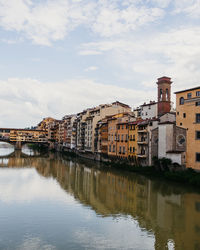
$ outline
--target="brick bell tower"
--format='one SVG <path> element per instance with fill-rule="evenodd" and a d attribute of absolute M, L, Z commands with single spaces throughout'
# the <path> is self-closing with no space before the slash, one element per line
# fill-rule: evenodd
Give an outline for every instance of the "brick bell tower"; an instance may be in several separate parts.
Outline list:
<path fill-rule="evenodd" d="M 171 111 L 171 85 L 172 83 L 171 78 L 167 77 L 163 76 L 165 77 L 158 78 L 157 84 L 158 86 L 158 117 L 162 116 L 162 115 Z"/>

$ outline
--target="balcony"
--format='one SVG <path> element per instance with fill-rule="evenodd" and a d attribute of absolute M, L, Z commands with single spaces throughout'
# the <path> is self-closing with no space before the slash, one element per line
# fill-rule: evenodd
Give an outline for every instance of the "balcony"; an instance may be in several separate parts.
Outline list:
<path fill-rule="evenodd" d="M 140 129 L 139 128 L 138 133 L 147 133 L 148 132 L 147 129 Z"/>
<path fill-rule="evenodd" d="M 143 145 L 147 145 L 148 143 L 148 141 L 146 140 L 141 140 L 137 142 L 138 144 Z"/>
<path fill-rule="evenodd" d="M 147 154 L 144 154 L 140 153 L 136 155 L 138 156 L 136 157 L 141 158 L 147 158 Z"/>

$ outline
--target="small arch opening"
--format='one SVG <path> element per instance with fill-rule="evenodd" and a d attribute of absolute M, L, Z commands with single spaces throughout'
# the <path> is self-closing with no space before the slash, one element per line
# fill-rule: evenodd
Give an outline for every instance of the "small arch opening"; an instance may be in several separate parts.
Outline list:
<path fill-rule="evenodd" d="M 160 89 L 160 101 L 162 101 L 163 97 L 163 91 L 164 90 Z"/>
<path fill-rule="evenodd" d="M 166 99 L 168 102 L 169 98 L 169 91 L 170 90 L 166 89 Z"/>

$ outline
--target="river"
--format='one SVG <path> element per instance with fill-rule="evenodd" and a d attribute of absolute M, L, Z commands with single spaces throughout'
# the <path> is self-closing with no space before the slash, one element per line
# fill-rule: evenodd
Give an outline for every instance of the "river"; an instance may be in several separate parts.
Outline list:
<path fill-rule="evenodd" d="M 11 147 L 1 144 L 0 149 L 0 249 L 25 249 L 29 250 L 43 249 L 47 250 L 52 249 L 133 249 L 140 250 L 157 249 L 200 250 L 200 195 L 196 190 L 173 183 L 155 179 L 151 180 L 143 176 L 126 172 L 110 169 L 101 164 L 83 159 L 74 159 L 58 154 L 49 153 L 45 155 L 40 155 L 24 147 L 22 151 L 14 151 Z"/>

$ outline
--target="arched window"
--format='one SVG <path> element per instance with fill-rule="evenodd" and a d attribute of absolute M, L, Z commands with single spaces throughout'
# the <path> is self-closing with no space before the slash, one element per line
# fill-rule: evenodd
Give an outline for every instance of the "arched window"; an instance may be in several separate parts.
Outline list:
<path fill-rule="evenodd" d="M 162 101 L 163 93 L 162 89 L 160 89 L 160 101 Z"/>
<path fill-rule="evenodd" d="M 182 96 L 180 99 L 180 105 L 183 105 L 184 103 L 184 98 Z"/>
<path fill-rule="evenodd" d="M 166 99 L 168 102 L 169 93 L 168 89 L 166 89 Z"/>

